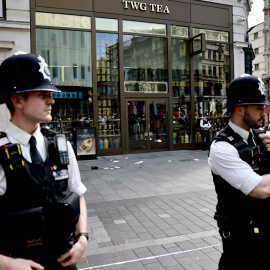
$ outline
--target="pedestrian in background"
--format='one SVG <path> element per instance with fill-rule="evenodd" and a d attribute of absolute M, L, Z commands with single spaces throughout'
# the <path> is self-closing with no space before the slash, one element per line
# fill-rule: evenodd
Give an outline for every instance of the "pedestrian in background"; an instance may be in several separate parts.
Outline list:
<path fill-rule="evenodd" d="M 266 128 L 261 128 L 265 115 L 265 106 L 270 104 L 267 100 L 265 94 L 265 86 L 261 79 L 255 76 L 251 76 L 247 74 L 243 75 L 233 80 L 230 84 L 227 91 L 227 103 L 226 107 L 231 114 L 231 118 L 227 126 L 220 132 L 211 145 L 208 162 L 212 171 L 213 178 L 218 199 L 215 216 L 223 244 L 223 252 L 219 264 L 219 270 L 260 269 L 270 269 L 269 253 L 270 233 L 270 157 L 270 136 L 266 134 Z"/>
<path fill-rule="evenodd" d="M 51 92 L 62 92 L 52 84 L 48 67 L 44 59 L 38 55 L 19 52 L 3 61 L 0 67 L 0 104 L 5 103 L 10 111 L 11 117 L 5 132 L 0 132 L 0 229 L 2 233 L 0 244 L 0 270 L 28 270 L 35 269 L 40 270 L 77 269 L 76 266 L 86 248 L 88 239 L 87 230 L 87 215 L 85 199 L 83 195 L 86 191 L 86 187 L 82 184 L 76 158 L 71 146 L 64 136 L 46 128 L 40 126 L 40 123 L 48 122 L 52 119 L 51 114 L 52 106 L 55 102 L 51 96 Z"/>
<path fill-rule="evenodd" d="M 211 128 L 211 124 L 208 118 L 208 114 L 206 113 L 205 113 L 203 118 L 200 121 L 201 134 L 202 140 L 203 150 L 208 150 L 209 148 L 210 138 L 209 129 Z"/>

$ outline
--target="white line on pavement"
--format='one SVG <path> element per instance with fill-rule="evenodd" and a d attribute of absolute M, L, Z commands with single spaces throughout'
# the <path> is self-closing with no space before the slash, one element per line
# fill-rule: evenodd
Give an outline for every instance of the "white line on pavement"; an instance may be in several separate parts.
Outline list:
<path fill-rule="evenodd" d="M 118 265 L 126 264 L 127 263 L 131 263 L 135 262 L 148 260 L 155 259 L 163 257 L 176 255 L 191 252 L 206 249 L 215 247 L 220 246 L 221 246 L 221 244 L 217 244 L 217 245 L 208 246 L 199 248 L 182 251 L 165 254 L 143 258 L 136 259 L 132 260 L 125 261 L 114 263 L 104 265 L 94 266 L 91 267 L 78 269 L 79 270 L 85 270 L 96 269 L 100 268 L 113 266 Z"/>

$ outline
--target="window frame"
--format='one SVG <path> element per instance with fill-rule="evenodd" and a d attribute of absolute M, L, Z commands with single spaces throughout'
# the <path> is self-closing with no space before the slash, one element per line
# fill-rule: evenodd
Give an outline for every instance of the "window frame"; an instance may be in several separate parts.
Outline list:
<path fill-rule="evenodd" d="M 0 12 L 0 20 L 5 20 L 6 18 L 6 0 L 0 0 L 0 6 L 2 6 L 2 15 Z"/>

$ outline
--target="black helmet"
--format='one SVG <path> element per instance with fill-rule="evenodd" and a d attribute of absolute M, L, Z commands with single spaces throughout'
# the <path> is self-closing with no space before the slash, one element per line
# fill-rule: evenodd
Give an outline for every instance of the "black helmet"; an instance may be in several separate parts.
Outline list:
<path fill-rule="evenodd" d="M 18 94 L 28 92 L 37 91 L 41 91 L 62 92 L 51 83 L 50 72 L 47 64 L 44 59 L 40 56 L 35 54 L 19 52 L 4 60 L 0 66 L 0 104 L 5 103 L 6 98 L 14 94 Z"/>
<path fill-rule="evenodd" d="M 266 99 L 265 92 L 265 86 L 263 82 L 260 78 L 256 76 L 252 76 L 248 74 L 244 74 L 239 77 L 231 81 L 231 82 L 227 90 L 227 103 L 225 107 L 225 108 L 240 105 L 258 104 L 259 105 L 270 105 L 270 102 Z"/>

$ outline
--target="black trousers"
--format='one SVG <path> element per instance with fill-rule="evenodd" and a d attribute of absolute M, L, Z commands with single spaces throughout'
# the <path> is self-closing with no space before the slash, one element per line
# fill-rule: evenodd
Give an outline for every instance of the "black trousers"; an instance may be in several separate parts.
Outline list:
<path fill-rule="evenodd" d="M 201 136 L 203 145 L 203 149 L 207 150 L 209 147 L 210 139 L 209 130 L 201 130 Z"/>
<path fill-rule="evenodd" d="M 229 238 L 225 238 L 221 229 L 220 234 L 222 238 L 223 250 L 219 263 L 219 267 L 218 270 L 259 270 L 270 269 L 270 235 L 253 234 L 252 228 L 236 228 L 238 229 L 231 230 Z"/>

